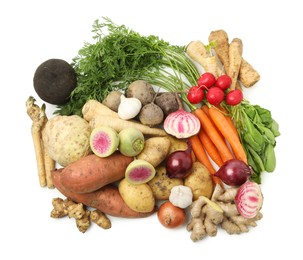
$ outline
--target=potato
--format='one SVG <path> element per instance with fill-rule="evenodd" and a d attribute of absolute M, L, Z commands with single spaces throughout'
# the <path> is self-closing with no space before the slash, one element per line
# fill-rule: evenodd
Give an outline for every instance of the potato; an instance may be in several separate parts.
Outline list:
<path fill-rule="evenodd" d="M 193 165 L 192 173 L 188 176 L 186 177 L 184 181 L 184 185 L 189 187 L 192 189 L 193 195 L 193 199 L 195 200 L 199 198 L 199 196 L 204 196 L 210 199 L 213 191 L 213 184 L 211 176 L 208 170 L 203 164 L 198 161 L 195 161 Z"/>
<path fill-rule="evenodd" d="M 137 212 L 141 212 L 144 213 L 153 211 L 155 206 L 155 199 L 152 191 L 149 185 L 145 183 L 141 184 L 133 184 L 129 183 L 125 178 L 121 180 L 118 186 L 119 192 L 123 200 L 127 205 L 129 208 Z"/>
<path fill-rule="evenodd" d="M 157 199 L 161 200 L 165 200 L 169 199 L 170 192 L 173 187 L 179 185 L 183 185 L 183 180 L 181 179 L 173 178 L 169 178 L 166 174 L 166 168 L 163 166 L 158 166 L 156 169 L 156 174 L 154 178 L 147 183 L 151 187 L 154 197 Z"/>
<path fill-rule="evenodd" d="M 87 121 L 79 116 L 75 115 L 69 116 L 65 116 L 57 115 L 47 121 L 44 129 L 43 140 L 46 149 L 52 159 L 64 167 L 77 160 L 87 155 L 91 152 L 89 139 L 90 137 L 91 129 Z"/>
<path fill-rule="evenodd" d="M 137 156 L 137 159 L 141 159 L 146 161 L 153 165 L 155 167 L 157 167 L 160 163 L 164 161 L 164 160 L 168 154 L 170 147 L 171 144 L 168 137 L 151 137 L 145 141 L 144 148 L 141 153 Z"/>

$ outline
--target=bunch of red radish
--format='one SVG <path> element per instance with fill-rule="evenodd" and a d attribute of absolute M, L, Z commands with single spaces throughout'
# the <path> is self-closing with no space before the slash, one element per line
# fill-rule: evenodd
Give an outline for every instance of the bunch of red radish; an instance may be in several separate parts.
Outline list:
<path fill-rule="evenodd" d="M 199 77 L 197 82 L 197 86 L 192 86 L 189 90 L 187 97 L 189 102 L 193 104 L 197 104 L 203 101 L 204 97 L 211 104 L 217 106 L 225 99 L 225 102 L 229 105 L 233 106 L 239 104 L 243 99 L 243 94 L 241 90 L 237 89 L 228 91 L 232 83 L 232 79 L 228 75 L 224 74 L 220 76 L 216 79 L 212 73 L 206 72 Z"/>

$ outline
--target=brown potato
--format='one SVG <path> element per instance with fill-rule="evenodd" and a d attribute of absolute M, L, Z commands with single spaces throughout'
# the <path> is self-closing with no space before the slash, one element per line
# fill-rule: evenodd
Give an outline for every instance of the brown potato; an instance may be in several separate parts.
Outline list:
<path fill-rule="evenodd" d="M 154 178 L 148 182 L 148 184 L 151 188 L 155 198 L 161 200 L 167 200 L 169 197 L 171 190 L 174 186 L 181 185 L 183 185 L 183 180 L 181 179 L 173 178 L 169 178 L 166 174 L 166 168 L 163 166 L 158 166 L 156 169 L 156 174 Z"/>
<path fill-rule="evenodd" d="M 153 165 L 155 167 L 156 167 L 162 163 L 165 159 L 168 154 L 169 149 L 171 144 L 169 138 L 165 136 L 166 137 L 151 137 L 145 141 L 144 148 L 141 153 L 137 156 L 137 159 L 141 159 L 146 161 Z"/>
<path fill-rule="evenodd" d="M 149 185 L 145 183 L 141 184 L 133 184 L 129 183 L 126 179 L 124 179 L 120 181 L 118 188 L 120 194 L 123 200 L 127 205 L 129 208 L 137 212 L 145 213 L 154 211 L 155 206 L 155 199 L 153 195 L 153 193 Z"/>
<path fill-rule="evenodd" d="M 213 184 L 211 176 L 207 168 L 201 163 L 197 161 L 193 163 L 193 166 L 192 173 L 188 176 L 186 177 L 184 181 L 184 185 L 189 187 L 192 189 L 193 195 L 193 199 L 195 200 L 199 198 L 199 196 L 204 196 L 210 199 L 213 191 Z"/>

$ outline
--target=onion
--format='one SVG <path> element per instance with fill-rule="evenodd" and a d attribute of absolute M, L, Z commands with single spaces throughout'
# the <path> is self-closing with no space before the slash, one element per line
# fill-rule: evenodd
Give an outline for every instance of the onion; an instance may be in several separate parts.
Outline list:
<path fill-rule="evenodd" d="M 252 173 L 251 167 L 242 161 L 237 159 L 232 159 L 225 162 L 214 175 L 218 177 L 226 184 L 230 186 L 239 186 L 246 182 L 248 180 Z"/>
<path fill-rule="evenodd" d="M 165 201 L 159 208 L 157 214 L 159 222 L 165 227 L 168 228 L 175 228 L 183 225 L 186 221 L 186 213 L 185 209 L 174 206 L 170 201 Z"/>
<path fill-rule="evenodd" d="M 193 164 L 192 153 L 192 149 L 191 142 L 188 142 L 188 148 L 184 151 L 176 151 L 167 156 L 166 163 L 166 172 L 168 177 L 171 178 L 183 178 L 190 174 L 190 169 L 192 168 Z"/>
<path fill-rule="evenodd" d="M 248 181 L 239 187 L 235 198 L 236 206 L 238 211 L 243 217 L 248 218 L 254 218 L 258 213 L 262 207 L 263 201 L 263 196 L 260 187 L 257 183 L 250 181 Z"/>

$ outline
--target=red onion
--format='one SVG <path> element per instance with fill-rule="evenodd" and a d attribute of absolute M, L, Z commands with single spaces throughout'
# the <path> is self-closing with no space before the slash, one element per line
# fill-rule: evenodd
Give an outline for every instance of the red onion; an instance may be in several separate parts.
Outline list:
<path fill-rule="evenodd" d="M 183 178 L 187 176 L 190 172 L 190 168 L 191 169 L 193 165 L 193 161 L 191 153 L 192 153 L 192 147 L 190 142 L 188 142 L 188 148 L 184 151 L 176 151 L 168 155 L 166 162 L 166 173 L 169 178 Z"/>
<path fill-rule="evenodd" d="M 232 159 L 225 162 L 214 175 L 218 177 L 226 184 L 230 186 L 239 186 L 246 182 L 248 180 L 252 173 L 251 167 L 250 167 L 244 162 L 240 160 L 236 159 Z"/>
<path fill-rule="evenodd" d="M 237 192 L 235 199 L 236 205 L 238 211 L 243 217 L 248 218 L 253 218 L 257 215 L 261 208 L 263 203 L 263 196 L 260 187 L 257 183 L 249 181 L 240 186 L 240 187 Z"/>

